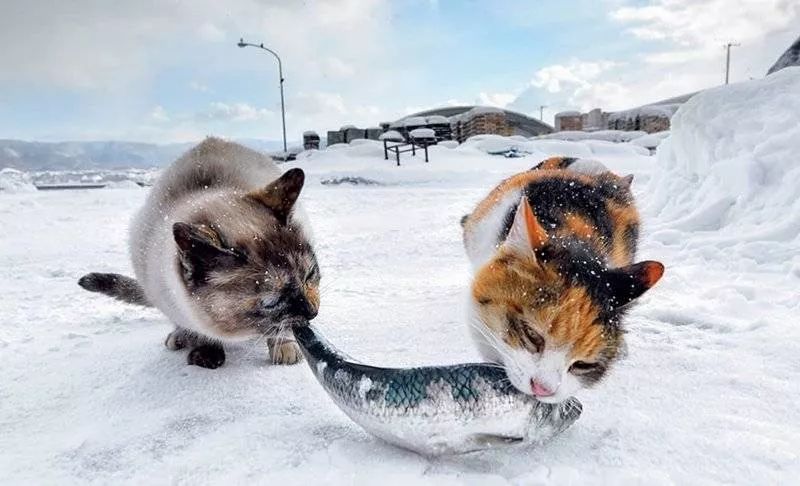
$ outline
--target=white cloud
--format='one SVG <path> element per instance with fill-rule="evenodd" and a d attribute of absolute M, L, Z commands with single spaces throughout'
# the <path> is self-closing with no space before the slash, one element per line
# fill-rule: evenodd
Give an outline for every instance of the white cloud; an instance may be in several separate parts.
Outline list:
<path fill-rule="evenodd" d="M 478 104 L 483 105 L 494 106 L 502 108 L 506 107 L 510 103 L 516 99 L 516 95 L 512 93 L 492 93 L 480 92 L 478 99 Z"/>
<path fill-rule="evenodd" d="M 644 56 L 645 61 L 656 64 L 683 64 L 687 62 L 719 59 L 723 44 L 730 42 L 763 47 L 773 35 L 794 28 L 800 16 L 800 3 L 796 0 L 739 0 L 735 2 L 728 0 L 652 0 L 646 5 L 621 7 L 611 12 L 610 18 L 624 25 L 629 25 L 628 32 L 638 39 L 649 41 L 660 41 L 663 47 L 654 53 Z"/>
<path fill-rule="evenodd" d="M 591 81 L 595 79 L 601 74 L 618 65 L 617 63 L 610 61 L 599 61 L 589 62 L 578 60 L 572 60 L 567 65 L 559 64 L 548 66 L 537 71 L 531 81 L 531 85 L 540 88 L 542 88 L 552 93 L 558 93 L 566 89 L 577 87 L 588 87 Z"/>
<path fill-rule="evenodd" d="M 623 62 L 611 60 L 589 61 L 574 60 L 541 68 L 534 75 L 530 87 L 522 92 L 509 106 L 530 113 L 537 112 L 540 104 L 548 105 L 553 112 L 568 109 L 586 110 L 595 107 L 611 110 L 625 109 L 717 85 L 723 81 L 725 52 L 722 46 L 729 41 L 737 41 L 742 45 L 733 49 L 731 77 L 733 81 L 763 76 L 766 70 L 798 34 L 793 29 L 800 19 L 800 3 L 796 0 L 742 0 L 735 2 L 727 0 L 650 0 L 645 2 L 616 8 L 609 13 L 610 18 L 624 26 L 634 42 L 641 42 L 643 54 Z"/>
<path fill-rule="evenodd" d="M 199 121 L 209 120 L 214 121 L 240 122 L 262 120 L 273 116 L 273 112 L 264 108 L 257 108 L 245 103 L 236 103 L 212 102 L 207 110 L 195 114 L 195 118 Z"/>

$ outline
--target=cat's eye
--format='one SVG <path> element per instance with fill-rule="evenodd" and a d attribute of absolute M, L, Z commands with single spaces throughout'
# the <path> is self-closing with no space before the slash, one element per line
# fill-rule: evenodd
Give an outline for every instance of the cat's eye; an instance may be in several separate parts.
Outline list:
<path fill-rule="evenodd" d="M 545 345 L 545 339 L 536 331 L 530 326 L 517 317 L 508 317 L 511 325 L 521 337 L 527 348 L 537 353 L 541 353 L 544 349 Z"/>
<path fill-rule="evenodd" d="M 583 361 L 576 361 L 570 366 L 569 371 L 572 373 L 578 375 L 590 373 L 599 369 L 601 365 L 599 363 L 595 363 Z"/>
<path fill-rule="evenodd" d="M 259 303 L 261 307 L 267 309 L 271 309 L 277 306 L 280 301 L 281 294 L 277 293 L 268 293 L 261 298 Z"/>
<path fill-rule="evenodd" d="M 315 264 L 311 267 L 306 274 L 305 278 L 305 282 L 308 282 L 315 279 L 319 277 L 319 273 L 320 273 L 319 267 L 317 263 L 313 263 Z"/>
<path fill-rule="evenodd" d="M 530 345 L 534 348 L 536 352 L 542 352 L 545 345 L 545 341 L 543 337 L 529 326 L 523 326 L 523 330 L 526 338 Z"/>

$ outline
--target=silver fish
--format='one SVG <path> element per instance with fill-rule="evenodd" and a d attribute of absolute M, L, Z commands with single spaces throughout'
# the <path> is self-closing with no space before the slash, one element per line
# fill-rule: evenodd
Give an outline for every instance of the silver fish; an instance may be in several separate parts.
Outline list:
<path fill-rule="evenodd" d="M 543 443 L 566 429 L 579 418 L 583 407 L 577 399 L 571 398 L 560 404 L 545 404 L 521 392 L 511 385 L 504 370 L 498 366 L 485 363 L 419 367 L 406 369 L 373 367 L 355 362 L 333 348 L 312 326 L 294 327 L 294 334 L 309 365 L 317 379 L 339 408 L 366 431 L 392 444 L 427 455 L 456 454 L 521 442 Z"/>

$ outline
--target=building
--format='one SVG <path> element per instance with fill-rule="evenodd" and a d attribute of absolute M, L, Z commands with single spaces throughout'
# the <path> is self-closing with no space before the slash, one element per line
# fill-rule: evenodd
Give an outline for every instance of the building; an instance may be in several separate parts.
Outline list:
<path fill-rule="evenodd" d="M 567 111 L 556 114 L 555 119 L 555 131 L 584 131 L 588 132 L 601 130 L 644 131 L 648 133 L 655 133 L 671 129 L 670 121 L 675 112 L 696 93 L 691 93 L 671 98 L 635 108 L 616 112 L 604 112 L 600 108 L 596 108 L 586 113 L 581 113 L 577 111 Z"/>
<path fill-rule="evenodd" d="M 356 139 L 361 139 L 378 140 L 380 135 L 386 130 L 376 127 L 360 128 L 350 125 L 346 125 L 337 130 L 327 132 L 327 146 L 339 143 L 348 143 Z"/>
<path fill-rule="evenodd" d="M 452 139 L 461 142 L 474 135 L 487 134 L 494 134 L 507 136 L 518 135 L 526 137 L 531 137 L 552 132 L 553 128 L 539 120 L 514 111 L 493 107 L 473 106 L 457 106 L 437 108 L 413 114 L 402 120 L 423 118 L 427 121 L 425 127 L 434 129 L 437 135 L 437 139 L 444 140 Z"/>
<path fill-rule="evenodd" d="M 339 143 L 348 143 L 355 139 L 379 140 L 381 134 L 391 130 L 397 131 L 407 139 L 412 129 L 427 128 L 434 131 L 437 140 L 455 140 L 462 142 L 472 136 L 482 134 L 494 134 L 507 136 L 518 135 L 530 137 L 551 133 L 553 128 L 539 120 L 517 112 L 488 106 L 452 106 L 433 109 L 413 114 L 393 122 L 381 122 L 379 128 L 359 128 L 352 125 L 346 125 L 337 130 L 327 132 L 327 146 Z"/>
<path fill-rule="evenodd" d="M 583 121 L 581 113 L 577 111 L 564 111 L 556 114 L 554 119 L 555 131 L 583 131 Z"/>
<path fill-rule="evenodd" d="M 318 134 L 314 131 L 307 131 L 303 133 L 303 146 L 304 150 L 320 149 L 320 138 Z"/>

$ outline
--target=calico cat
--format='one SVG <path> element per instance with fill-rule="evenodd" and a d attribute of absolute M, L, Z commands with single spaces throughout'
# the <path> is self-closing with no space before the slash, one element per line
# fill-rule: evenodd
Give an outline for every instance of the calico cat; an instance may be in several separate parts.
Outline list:
<path fill-rule="evenodd" d="M 619 356 L 623 342 L 623 317 L 633 301 L 654 285 L 663 276 L 663 264 L 653 261 L 634 262 L 639 232 L 639 218 L 630 189 L 632 176 L 618 177 L 596 161 L 557 157 L 544 161 L 532 169 L 504 180 L 462 220 L 464 245 L 475 272 L 471 285 L 470 318 L 472 335 L 483 357 L 505 367 L 511 383 L 521 391 L 549 403 L 562 402 L 580 389 L 598 383 Z"/>
<path fill-rule="evenodd" d="M 164 343 L 172 351 L 189 347 L 188 363 L 207 368 L 217 368 L 225 362 L 223 343 L 264 336 L 273 362 L 292 365 L 302 357 L 292 337 L 290 326 L 306 323 L 317 315 L 319 304 L 320 271 L 310 240 L 310 228 L 296 201 L 305 182 L 302 169 L 292 169 L 283 174 L 269 158 L 245 147 L 214 138 L 207 139 L 166 168 L 149 194 L 145 204 L 133 220 L 130 232 L 130 252 L 136 279 L 115 274 L 90 273 L 80 279 L 79 284 L 85 289 L 105 294 L 130 303 L 155 306 L 177 326 Z"/>

